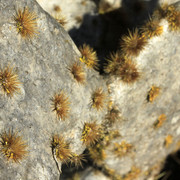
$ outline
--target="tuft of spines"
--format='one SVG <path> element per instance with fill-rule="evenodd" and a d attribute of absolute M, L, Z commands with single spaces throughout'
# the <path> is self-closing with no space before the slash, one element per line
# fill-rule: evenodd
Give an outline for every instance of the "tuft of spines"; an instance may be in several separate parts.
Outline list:
<path fill-rule="evenodd" d="M 118 51 L 114 53 L 111 53 L 108 58 L 107 59 L 106 57 L 107 63 L 104 69 L 105 72 L 110 74 L 115 75 L 119 72 L 118 71 L 119 66 L 120 66 L 124 63 L 124 59 L 119 51 Z"/>
<path fill-rule="evenodd" d="M 80 64 L 76 62 L 74 63 L 73 64 L 69 69 L 73 76 L 76 81 L 81 84 L 84 84 L 86 79 L 84 70 L 83 69 L 82 65 L 80 65 Z"/>
<path fill-rule="evenodd" d="M 120 114 L 120 112 L 116 106 L 113 106 L 109 111 L 107 115 L 106 114 L 106 118 L 108 122 L 107 121 L 108 125 L 110 125 L 110 126 L 116 122 L 121 119 Z"/>
<path fill-rule="evenodd" d="M 104 147 L 101 143 L 97 143 L 97 144 L 93 146 L 88 148 L 89 152 L 89 154 L 90 158 L 94 161 L 92 162 L 98 166 L 101 166 L 106 157 L 106 153 L 105 152 Z"/>
<path fill-rule="evenodd" d="M 87 44 L 83 44 L 83 46 L 79 47 L 79 51 L 81 52 L 82 58 L 81 56 L 80 61 L 86 64 L 87 66 L 87 67 L 91 68 L 98 69 L 98 60 L 97 56 L 96 51 L 92 50 L 94 49 L 92 48 L 88 45 Z"/>
<path fill-rule="evenodd" d="M 88 161 L 85 159 L 85 154 L 82 154 L 78 155 L 74 153 L 73 153 L 71 158 L 70 161 L 71 165 L 74 165 L 77 169 L 79 167 L 83 167 L 83 162 L 84 162 Z"/>
<path fill-rule="evenodd" d="M 70 106 L 70 104 L 68 96 L 62 91 L 64 90 L 61 90 L 60 93 L 56 94 L 55 95 L 51 100 L 52 102 L 53 111 L 55 111 L 57 115 L 57 117 L 61 119 L 61 120 L 65 120 L 68 116 L 70 108 L 69 104 Z"/>
<path fill-rule="evenodd" d="M 165 18 L 167 14 L 169 5 L 167 4 L 169 3 L 165 2 L 161 4 L 157 11 L 156 10 L 153 14 L 155 13 L 154 17 L 156 14 L 159 14 L 160 18 Z"/>
<path fill-rule="evenodd" d="M 99 14 L 104 14 L 112 10 L 112 6 L 107 2 L 105 1 L 101 1 L 99 2 L 99 6 L 98 10 Z"/>
<path fill-rule="evenodd" d="M 119 68 L 119 73 L 118 71 L 120 78 L 121 76 L 121 80 L 126 83 L 130 84 L 135 82 L 140 78 L 141 74 L 137 68 L 136 64 L 131 60 L 129 59 L 125 59 L 125 61 Z"/>
<path fill-rule="evenodd" d="M 173 142 L 173 136 L 169 134 L 168 134 L 165 139 L 164 144 L 166 148 L 168 148 L 170 144 L 174 143 Z"/>
<path fill-rule="evenodd" d="M 161 127 L 166 119 L 166 115 L 165 114 L 161 114 L 158 118 L 156 122 L 154 124 L 154 128 L 158 128 Z"/>
<path fill-rule="evenodd" d="M 53 11 L 54 10 L 56 12 L 61 12 L 61 8 L 57 5 L 54 5 Z"/>
<path fill-rule="evenodd" d="M 112 140 L 117 138 L 121 136 L 118 130 L 113 130 L 106 132 L 106 134 L 104 136 L 103 142 L 104 146 L 109 146 L 109 145 L 112 141 Z"/>
<path fill-rule="evenodd" d="M 148 94 L 147 99 L 149 102 L 153 102 L 159 95 L 160 93 L 160 88 L 156 86 L 152 86 Z"/>
<path fill-rule="evenodd" d="M 56 19 L 56 21 L 64 27 L 65 27 L 66 23 L 67 25 L 67 20 L 65 16 L 64 16 L 60 13 L 56 13 L 54 14 L 53 15 L 54 19 Z"/>
<path fill-rule="evenodd" d="M 135 166 L 132 166 L 131 169 L 131 171 L 126 174 L 125 175 L 123 178 L 123 180 L 134 180 L 138 178 L 141 172 L 141 170 Z"/>
<path fill-rule="evenodd" d="M 91 100 L 91 106 L 99 111 L 100 110 L 102 110 L 107 104 L 107 96 L 105 92 L 104 92 L 102 88 L 97 88 L 99 89 L 96 89 L 92 95 Z"/>
<path fill-rule="evenodd" d="M 55 12 L 56 13 L 52 13 L 53 18 L 55 18 L 57 22 L 63 26 L 64 28 L 67 23 L 67 20 L 65 16 L 63 14 L 62 16 L 62 11 L 60 7 L 57 5 L 55 5 L 53 9 Z"/>
<path fill-rule="evenodd" d="M 63 137 L 58 135 L 54 135 L 52 138 L 51 145 L 52 150 L 57 159 L 61 161 L 62 163 L 66 163 L 67 164 L 73 156 L 73 153 L 72 153 L 70 148 L 69 147 L 68 143 L 66 143 Z"/>
<path fill-rule="evenodd" d="M 151 19 L 150 17 L 150 19 L 144 26 L 143 25 L 141 29 L 142 31 L 142 36 L 144 36 L 146 38 L 152 38 L 152 37 L 161 35 L 163 32 L 163 26 L 160 26 L 159 24 L 159 20 Z"/>
<path fill-rule="evenodd" d="M 23 141 L 21 136 L 19 136 L 17 132 L 15 134 L 12 129 L 7 130 L 9 131 L 5 131 L 1 134 L 0 135 L 0 150 L 3 155 L 8 159 L 6 160 L 11 160 L 13 162 L 19 163 L 26 155 L 27 153 L 26 148 L 27 146 L 24 141 Z"/>
<path fill-rule="evenodd" d="M 163 3 L 158 10 L 157 10 L 153 13 L 153 17 L 155 18 L 158 17 L 160 19 L 164 18 L 168 21 L 169 27 L 170 30 L 173 31 L 179 31 L 180 29 L 180 12 L 174 5 L 170 5 L 167 3 Z"/>
<path fill-rule="evenodd" d="M 101 125 L 99 125 L 94 122 L 92 123 L 85 123 L 84 126 L 82 134 L 82 139 L 81 139 L 84 143 L 87 146 L 91 146 L 93 145 L 100 140 L 101 137 L 103 132 Z"/>
<path fill-rule="evenodd" d="M 121 77 L 122 81 L 126 83 L 133 83 L 139 79 L 141 75 L 141 74 L 138 69 L 136 64 L 128 57 L 123 55 L 119 52 L 114 53 L 110 54 L 110 57 L 107 59 L 108 63 L 104 69 L 106 73 L 111 73 L 109 74 L 114 75 L 118 77 Z"/>
<path fill-rule="evenodd" d="M 122 36 L 122 41 L 120 43 L 121 48 L 123 52 L 126 56 L 138 56 L 141 50 L 143 50 L 145 46 L 147 43 L 147 42 L 146 38 L 140 35 L 137 28 L 133 31 L 134 32 L 128 31 L 130 33 L 127 35 Z"/>
<path fill-rule="evenodd" d="M 179 31 L 180 29 L 180 11 L 176 10 L 176 9 L 173 5 L 169 5 L 171 6 L 168 6 L 167 10 L 166 17 L 167 20 L 169 25 L 169 29 L 173 31 Z"/>
<path fill-rule="evenodd" d="M 132 148 L 133 148 L 132 144 L 127 143 L 126 141 L 122 141 L 120 144 L 116 143 L 114 143 L 114 152 L 117 156 L 121 157 L 126 155 L 131 152 Z"/>
<path fill-rule="evenodd" d="M 30 39 L 34 37 L 35 35 L 36 37 L 38 33 L 37 22 L 37 16 L 34 12 L 30 12 L 28 8 L 29 7 L 25 7 L 22 11 L 22 9 L 19 9 L 16 13 L 16 15 L 14 15 L 14 19 L 16 27 L 18 32 L 22 37 L 26 39 Z"/>
<path fill-rule="evenodd" d="M 1 67 L 0 72 L 0 85 L 2 89 L 6 95 L 11 97 L 16 94 L 20 93 L 20 89 L 19 85 L 21 84 L 18 79 L 18 75 L 14 72 L 12 67 L 6 66 L 8 67 L 6 67 L 2 69 Z"/>
<path fill-rule="evenodd" d="M 82 23 L 83 19 L 82 16 L 76 16 L 75 19 L 78 24 Z"/>

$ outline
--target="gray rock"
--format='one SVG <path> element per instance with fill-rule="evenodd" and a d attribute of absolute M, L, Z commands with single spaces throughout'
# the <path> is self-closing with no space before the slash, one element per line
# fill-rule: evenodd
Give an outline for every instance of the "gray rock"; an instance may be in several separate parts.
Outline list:
<path fill-rule="evenodd" d="M 86 170 L 80 173 L 77 173 L 71 178 L 75 180 L 75 179 L 82 180 L 110 180 L 110 178 L 104 175 L 101 171 L 93 169 L 94 168 L 87 168 Z"/>
<path fill-rule="evenodd" d="M 79 61 L 80 53 L 65 30 L 33 0 L 29 1 L 24 0 L 20 1 L 2 0 L 0 3 L 0 55 L 1 53 L 0 64 L 1 68 L 10 65 L 18 75 L 21 85 L 20 84 L 21 93 L 10 98 L 5 95 L 3 91 L 0 91 L 0 133 L 11 128 L 20 132 L 19 133 L 27 143 L 29 152 L 27 157 L 19 164 L 7 163 L 5 157 L 0 156 L 0 165 L 1 163 L 0 174 L 1 180 L 14 179 L 14 180 L 23 179 L 59 179 L 59 173 L 52 155 L 51 144 L 51 139 L 53 134 L 57 134 L 61 135 L 68 141 L 73 152 L 80 154 L 85 148 L 81 140 L 81 136 L 83 127 L 83 122 L 88 122 L 95 120 L 100 124 L 105 115 L 105 111 L 98 111 L 90 107 L 90 102 L 93 91 L 100 86 L 106 91 L 105 81 L 93 70 L 88 69 L 83 65 L 86 75 L 86 85 L 81 85 L 77 83 L 68 69 L 74 62 Z M 13 17 L 18 9 L 24 10 L 24 7 L 28 7 L 30 12 L 34 12 L 38 15 L 37 25 L 39 33 L 38 36 L 26 41 L 17 31 Z M 51 98 L 62 89 L 65 91 L 69 98 L 70 104 L 70 116 L 64 121 L 58 120 L 55 112 L 53 111 Z"/>
<path fill-rule="evenodd" d="M 63 17 L 64 16 L 67 21 L 67 24 L 64 26 L 66 30 L 69 30 L 73 28 L 79 28 L 80 25 L 82 20 L 83 20 L 83 15 L 86 14 L 94 14 L 96 7 L 94 2 L 90 0 L 70 0 L 66 1 L 66 0 L 61 1 L 57 0 L 53 0 L 49 1 L 45 0 L 37 0 L 37 1 L 43 9 L 53 16 L 58 15 Z M 57 7 L 61 8 L 60 9 L 60 11 L 56 11 Z"/>
<path fill-rule="evenodd" d="M 106 163 L 109 168 L 116 169 L 116 172 L 122 174 L 126 174 L 128 169 L 135 165 L 144 173 L 147 169 L 153 169 L 153 167 L 163 161 L 166 157 L 169 154 L 177 149 L 177 145 L 180 137 L 180 133 L 179 129 L 180 121 L 179 115 L 180 111 L 179 107 L 180 105 L 180 81 L 178 81 L 180 64 L 179 62 L 180 46 L 179 48 L 180 40 L 179 32 L 173 32 L 169 30 L 167 21 L 162 19 L 161 24 L 164 29 L 162 35 L 153 38 L 148 41 L 148 44 L 138 57 L 133 59 L 134 62 L 138 64 L 142 76 L 138 81 L 133 84 L 126 84 L 119 79 L 121 78 L 112 78 L 108 84 L 111 96 L 116 106 L 122 114 L 122 120 L 113 126 L 119 129 L 119 131 L 122 137 L 114 141 L 115 142 L 125 141 L 133 145 L 135 149 L 132 152 L 133 156 L 127 156 L 128 160 L 124 160 L 125 167 L 120 166 L 120 164 L 114 152 L 114 159 L 111 152 L 109 153 L 109 157 L 106 161 Z M 148 102 L 147 99 L 148 94 L 152 86 L 156 86 L 160 88 L 160 95 L 152 102 Z M 162 126 L 156 129 L 154 125 L 161 114 L 166 114 L 166 119 Z M 171 145 L 165 147 L 165 140 L 168 135 L 174 137 Z"/>

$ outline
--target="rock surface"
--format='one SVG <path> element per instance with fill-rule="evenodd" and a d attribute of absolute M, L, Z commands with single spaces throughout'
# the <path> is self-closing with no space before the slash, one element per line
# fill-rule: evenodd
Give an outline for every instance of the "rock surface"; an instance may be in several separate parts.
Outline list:
<path fill-rule="evenodd" d="M 110 178 L 106 176 L 100 171 L 96 170 L 92 168 L 87 168 L 86 170 L 81 173 L 79 173 L 73 174 L 75 175 L 71 178 L 67 180 L 73 179 L 74 180 L 78 179 L 89 180 L 110 180 Z"/>
<path fill-rule="evenodd" d="M 65 28 L 67 30 L 69 30 L 76 27 L 78 29 L 82 21 L 84 13 L 85 14 L 94 14 L 96 7 L 94 2 L 90 0 L 71 0 L 65 1 L 53 0 L 49 1 L 45 0 L 37 0 L 37 1 L 45 11 L 46 11 L 53 16 L 57 14 L 61 15 L 59 16 L 64 16 L 67 21 L 67 25 L 66 23 Z M 57 8 L 59 8 L 58 12 L 57 9 Z"/>
<path fill-rule="evenodd" d="M 180 49 L 178 44 L 180 43 L 180 37 L 178 32 L 171 32 L 167 29 L 168 25 L 166 21 L 163 21 L 164 32 L 160 37 L 156 37 L 149 40 L 149 44 L 146 47 L 134 61 L 138 63 L 142 76 L 140 80 L 132 85 L 127 85 L 117 79 L 110 80 L 109 86 L 112 98 L 122 115 L 122 120 L 115 125 L 115 126 L 119 131 L 122 136 L 118 141 L 126 141 L 135 147 L 133 154 L 133 157 L 128 157 L 117 160 L 116 155 L 113 160 L 113 155 L 106 161 L 109 167 L 116 170 L 118 172 L 123 173 L 130 170 L 133 165 L 135 165 L 143 171 L 145 171 L 165 158 L 167 154 L 168 154 L 175 150 L 180 137 L 180 131 L 179 127 L 180 121 L 179 115 L 180 111 L 179 107 L 180 105 L 180 82 L 178 81 L 179 73 L 178 69 L 180 68 L 179 59 Z M 150 90 L 153 85 L 160 87 L 160 96 L 152 103 L 147 101 L 147 97 Z M 162 127 L 155 129 L 154 125 L 161 114 L 165 114 L 167 118 Z M 164 146 L 165 140 L 168 135 L 173 136 L 173 142 L 168 148 Z M 120 166 L 122 163 L 127 169 Z"/>
<path fill-rule="evenodd" d="M 52 155 L 51 144 L 52 134 L 60 134 L 68 141 L 73 152 L 80 154 L 85 148 L 81 140 L 81 136 L 83 128 L 83 122 L 87 121 L 96 120 L 100 123 L 106 114 L 103 112 L 98 112 L 90 107 L 90 102 L 93 91 L 100 86 L 106 90 L 105 82 L 99 77 L 98 73 L 83 66 L 86 76 L 86 82 L 84 86 L 77 83 L 68 69 L 73 63 L 79 61 L 80 53 L 65 30 L 34 1 L 18 0 L 12 2 L 11 0 L 2 0 L 0 3 L 0 55 L 1 53 L 0 63 L 1 69 L 9 65 L 13 67 L 18 76 L 21 83 L 21 93 L 10 98 L 6 96 L 2 90 L 0 92 L 0 132 L 7 131 L 10 127 L 19 132 L 27 143 L 29 154 L 25 160 L 19 164 L 7 163 L 5 157 L 0 156 L 0 180 L 15 179 L 37 179 L 41 180 L 46 179 L 55 179 L 59 178 L 59 173 Z M 30 12 L 35 12 L 38 17 L 37 24 L 39 35 L 30 40 L 26 40 L 18 33 L 13 17 L 18 9 L 22 10 L 27 6 Z M 53 110 L 51 99 L 55 93 L 59 93 L 62 88 L 69 98 L 70 104 L 70 116 L 64 121 L 58 120 L 56 114 Z"/>

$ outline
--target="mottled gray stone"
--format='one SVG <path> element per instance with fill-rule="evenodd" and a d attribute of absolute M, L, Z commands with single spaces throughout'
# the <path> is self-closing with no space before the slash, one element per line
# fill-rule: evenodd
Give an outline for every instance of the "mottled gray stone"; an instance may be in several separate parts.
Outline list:
<path fill-rule="evenodd" d="M 163 33 L 159 37 L 155 37 L 149 40 L 148 44 L 138 57 L 132 60 L 137 63 L 141 73 L 142 73 L 141 78 L 133 84 L 126 84 L 119 79 L 112 77 L 108 84 L 111 96 L 115 104 L 120 110 L 123 120 L 119 122 L 113 127 L 117 127 L 122 136 L 118 141 L 125 141 L 132 144 L 135 148 L 135 152 L 133 152 L 133 157 L 131 157 L 132 162 L 128 164 L 124 161 L 126 168 L 129 166 L 129 168 L 135 165 L 143 171 L 149 169 L 165 159 L 168 154 L 176 150 L 178 142 L 180 138 L 180 129 L 179 131 L 180 120 L 179 116 L 180 110 L 180 90 L 179 71 L 180 65 L 179 61 L 180 57 L 180 39 L 179 32 L 171 32 L 168 28 L 168 23 L 165 19 L 160 22 L 164 29 Z M 147 95 L 152 86 L 160 87 L 160 95 L 152 102 L 147 102 Z M 153 125 L 161 114 L 165 114 L 167 118 L 161 128 L 154 129 Z M 167 149 L 164 144 L 167 135 L 173 135 L 173 142 Z M 108 162 L 112 161 L 112 156 L 110 156 L 109 160 L 106 161 L 109 167 L 115 169 L 116 169 L 117 174 L 119 171 L 118 163 L 115 168 Z M 125 174 L 125 167 L 121 169 Z M 117 157 L 114 154 L 114 162 Z"/>
<path fill-rule="evenodd" d="M 81 85 L 76 82 L 68 69 L 74 61 L 78 61 L 80 54 L 73 42 L 65 30 L 33 0 L 29 1 L 23 0 L 19 1 L 3 0 L 0 3 L 0 56 L 0 65 L 2 68 L 8 65 L 13 66 L 18 75 L 21 85 L 21 93 L 11 98 L 4 95 L 3 91 L 0 91 L 0 132 L 2 133 L 4 129 L 8 131 L 9 127 L 21 132 L 18 133 L 27 141 L 29 154 L 27 158 L 23 160 L 20 164 L 7 163 L 4 157 L 0 155 L 0 165 L 1 163 L 0 174 L 1 180 L 5 180 L 12 179 L 16 180 L 25 179 L 40 180 L 51 179 L 59 179 L 59 173 L 52 155 L 50 142 L 52 135 L 56 133 L 62 135 L 70 144 L 71 149 L 78 154 L 82 152 L 85 147 L 82 143 L 81 139 L 81 135 L 83 127 L 83 122 L 95 120 L 100 123 L 106 112 L 98 112 L 90 107 L 90 101 L 92 93 L 95 89 L 101 86 L 106 91 L 105 81 L 93 70 L 88 69 L 85 65 L 83 66 L 85 70 L 87 78 L 85 85 Z M 13 17 L 18 9 L 22 9 L 27 6 L 30 11 L 34 11 L 38 16 L 38 21 L 37 19 L 39 35 L 31 40 L 24 40 L 18 33 L 14 22 Z M 52 111 L 52 105 L 51 98 L 62 89 L 67 93 L 70 103 L 70 116 L 64 121 L 57 120 L 56 113 Z"/>
<path fill-rule="evenodd" d="M 49 1 L 45 0 L 37 0 L 37 1 L 45 11 L 46 11 L 53 16 L 58 14 L 61 16 L 59 17 L 63 16 L 66 18 L 67 22 L 66 26 L 65 24 L 65 29 L 68 30 L 72 29 L 73 28 L 79 28 L 81 22 L 78 21 L 77 18 L 82 19 L 84 14 L 94 14 L 96 7 L 94 2 L 90 0 L 70 0 L 66 1 L 66 0 L 61 1 L 57 0 L 53 0 Z M 61 10 L 60 12 L 56 12 L 54 9 L 57 5 Z"/>
<path fill-rule="evenodd" d="M 74 174 L 74 175 L 71 179 L 77 180 L 75 179 L 82 180 L 110 180 L 110 178 L 106 176 L 100 171 L 90 167 L 91 168 L 88 168 L 82 172 L 78 172 Z M 69 178 L 68 180 L 70 180 Z"/>

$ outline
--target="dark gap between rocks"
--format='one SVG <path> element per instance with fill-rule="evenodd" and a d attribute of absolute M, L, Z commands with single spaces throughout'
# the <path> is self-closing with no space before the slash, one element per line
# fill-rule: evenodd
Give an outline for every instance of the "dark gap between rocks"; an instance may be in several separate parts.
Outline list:
<path fill-rule="evenodd" d="M 82 21 L 80 28 L 76 29 L 76 28 L 69 30 L 69 34 L 77 46 L 77 47 L 81 46 L 85 43 L 88 44 L 96 50 L 99 60 L 99 70 L 100 74 L 104 74 L 103 67 L 106 63 L 105 58 L 112 52 L 114 52 L 120 49 L 120 40 L 123 34 L 127 34 L 128 30 L 133 30 L 137 27 L 138 28 L 147 21 L 152 14 L 154 9 L 158 6 L 158 0 L 145 1 L 139 0 L 123 0 L 120 8 L 114 10 L 103 14 L 99 14 L 95 15 L 85 14 Z M 93 0 L 97 6 L 97 12 L 98 10 L 99 0 Z"/>
<path fill-rule="evenodd" d="M 157 180 L 180 180 L 180 150 L 178 150 L 178 151 L 172 154 L 171 154 L 167 157 L 163 167 L 160 173 L 159 174 L 160 178 Z"/>

